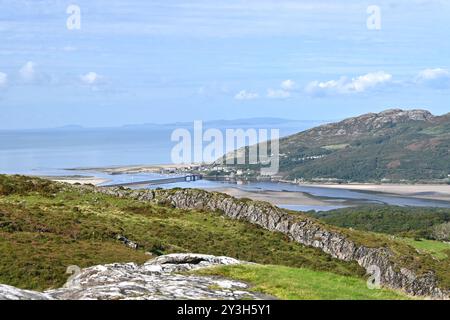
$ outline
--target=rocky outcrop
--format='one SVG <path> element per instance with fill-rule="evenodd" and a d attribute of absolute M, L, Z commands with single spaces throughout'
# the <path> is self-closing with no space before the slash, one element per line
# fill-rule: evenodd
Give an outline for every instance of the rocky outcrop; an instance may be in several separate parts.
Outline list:
<path fill-rule="evenodd" d="M 116 236 L 116 239 L 120 241 L 126 246 L 132 249 L 137 250 L 139 248 L 139 244 L 135 242 L 130 240 L 124 236 L 119 234 L 119 235 Z"/>
<path fill-rule="evenodd" d="M 11 286 L 5 285 L 1 285 L 0 283 L 0 300 L 53 300 L 53 298 L 47 294 L 34 291 L 26 290 L 19 289 Z"/>
<path fill-rule="evenodd" d="M 388 126 L 402 123 L 406 123 L 410 121 L 420 121 L 429 122 L 433 121 L 436 117 L 428 111 L 424 110 L 412 110 L 390 109 L 379 113 L 369 113 L 357 117 L 349 118 L 337 123 L 326 124 L 306 131 L 309 135 L 330 136 L 342 136 L 347 135 L 351 136 L 364 135 L 370 130 L 377 130 L 385 128 Z"/>
<path fill-rule="evenodd" d="M 424 296 L 439 299 L 449 299 L 450 291 L 439 288 L 436 276 L 433 272 L 418 275 L 411 270 L 398 265 L 392 260 L 393 254 L 389 249 L 383 247 L 377 248 L 372 248 L 357 244 L 341 233 L 328 226 L 324 226 L 314 219 L 300 215 L 295 215 L 265 202 L 247 201 L 241 200 L 219 193 L 188 189 L 156 190 L 141 190 L 111 189 L 103 188 L 96 191 L 122 197 L 130 197 L 144 201 L 150 201 L 171 206 L 182 209 L 198 209 L 218 212 L 230 218 L 243 220 L 272 231 L 280 232 L 289 236 L 292 240 L 305 245 L 318 248 L 336 258 L 346 261 L 355 261 L 370 273 L 377 273 L 381 285 L 394 289 L 399 289 L 411 295 Z"/>
<path fill-rule="evenodd" d="M 131 263 L 100 265 L 83 269 L 77 274 L 71 277 L 63 288 L 48 291 L 44 293 L 22 290 L 13 287 L 0 285 L 0 299 L 28 299 L 87 300 L 97 299 L 108 300 L 115 300 L 119 299 L 132 300 L 217 299 L 233 300 L 244 299 L 267 299 L 274 298 L 268 296 L 249 291 L 249 285 L 242 282 L 216 277 L 200 276 L 188 274 L 180 274 L 180 272 L 221 265 L 231 265 L 243 263 L 232 258 L 198 254 L 170 254 L 172 255 L 161 256 L 142 265 Z"/>

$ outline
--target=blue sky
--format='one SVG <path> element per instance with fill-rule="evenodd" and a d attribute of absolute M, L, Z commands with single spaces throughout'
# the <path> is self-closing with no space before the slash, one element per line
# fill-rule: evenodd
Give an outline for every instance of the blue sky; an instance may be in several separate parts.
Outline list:
<path fill-rule="evenodd" d="M 89 126 L 112 126 L 136 123 L 246 118 L 251 117 L 278 117 L 302 120 L 313 119 L 339 119 L 368 112 L 375 112 L 390 108 L 426 108 L 436 114 L 450 113 L 450 0 L 334 1 L 205 0 L 125 1 L 0 0 L 0 129 L 50 127 L 74 124 Z M 77 4 L 81 10 L 81 30 L 69 30 L 65 24 L 69 16 L 65 11 L 70 4 Z M 381 10 L 381 30 L 367 29 L 368 5 L 377 5 Z"/>

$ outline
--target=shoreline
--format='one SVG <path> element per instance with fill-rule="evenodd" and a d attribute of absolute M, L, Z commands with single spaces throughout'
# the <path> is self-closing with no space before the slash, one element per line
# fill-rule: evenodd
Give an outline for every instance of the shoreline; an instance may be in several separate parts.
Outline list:
<path fill-rule="evenodd" d="M 312 182 L 296 183 L 292 181 L 279 179 L 270 181 L 276 183 L 287 183 L 299 186 L 325 188 L 366 192 L 380 193 L 389 196 L 389 195 L 429 200 L 433 200 L 450 202 L 450 185 L 446 184 L 430 184 L 374 183 L 348 183 L 344 184 L 330 183 L 316 183 Z M 88 177 L 72 176 L 44 177 L 56 181 L 71 183 L 90 184 L 98 185 L 112 180 L 95 176 L 95 172 L 112 175 L 150 173 L 185 173 L 199 168 L 202 164 L 153 164 L 148 165 L 111 166 L 103 167 L 76 168 L 66 169 L 69 171 L 81 171 L 93 173 Z M 312 205 L 329 205 L 334 203 L 320 199 L 316 199 L 303 192 L 293 192 L 298 195 L 293 197 L 292 192 L 287 194 L 282 191 L 264 192 L 252 192 L 239 190 L 230 186 L 231 187 L 208 188 L 208 190 L 223 192 L 238 197 L 253 197 L 257 200 L 262 200 L 278 204 L 297 204 L 300 202 L 307 204 L 312 203 Z M 205 180 L 209 180 L 206 176 Z"/>

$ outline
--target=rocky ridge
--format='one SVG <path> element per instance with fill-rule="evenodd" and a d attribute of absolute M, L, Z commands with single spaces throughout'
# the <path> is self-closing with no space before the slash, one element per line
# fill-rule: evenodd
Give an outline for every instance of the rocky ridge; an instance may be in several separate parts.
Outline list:
<path fill-rule="evenodd" d="M 427 110 L 412 110 L 390 109 L 379 113 L 370 113 L 359 116 L 346 119 L 336 123 L 326 124 L 309 130 L 305 132 L 305 135 L 332 136 L 342 136 L 346 135 L 355 136 L 365 134 L 369 131 L 382 129 L 389 125 L 403 123 L 410 121 L 421 121 L 430 122 L 437 118 Z"/>
<path fill-rule="evenodd" d="M 307 246 L 318 248 L 335 258 L 347 261 L 354 261 L 367 270 L 369 274 L 379 273 L 380 284 L 391 289 L 400 290 L 408 294 L 415 296 L 429 297 L 437 299 L 450 299 L 450 291 L 439 288 L 436 275 L 432 272 L 418 275 L 411 270 L 400 266 L 393 262 L 393 252 L 384 247 L 374 248 L 359 245 L 344 235 L 330 228 L 325 228 L 322 224 L 311 218 L 291 214 L 285 210 L 264 202 L 246 201 L 240 200 L 220 193 L 189 189 L 155 190 L 141 190 L 94 188 L 97 192 L 104 193 L 120 197 L 130 197 L 143 201 L 150 201 L 171 206 L 182 209 L 196 209 L 214 211 L 218 212 L 230 218 L 243 220 L 262 227 L 271 231 L 280 232 L 289 236 L 292 240 Z"/>
<path fill-rule="evenodd" d="M 158 257 L 142 265 L 131 263 L 100 265 L 87 268 L 80 270 L 70 277 L 64 287 L 54 290 L 50 290 L 43 293 L 15 288 L 10 286 L 0 285 L 0 300 L 91 300 L 95 299 L 114 300 L 122 299 L 127 300 L 169 300 L 192 299 L 215 299 L 228 300 L 251 299 L 274 299 L 272 297 L 249 291 L 249 285 L 242 282 L 216 277 L 199 276 L 179 273 L 191 270 L 221 265 L 231 265 L 244 263 L 232 258 L 198 254 L 171 254 Z"/>

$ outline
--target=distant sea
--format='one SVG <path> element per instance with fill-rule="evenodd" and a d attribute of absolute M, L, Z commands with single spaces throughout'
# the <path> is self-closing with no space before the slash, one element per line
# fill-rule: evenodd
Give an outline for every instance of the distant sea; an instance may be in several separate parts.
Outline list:
<path fill-rule="evenodd" d="M 174 129 L 185 128 L 192 132 L 193 123 L 174 123 L 176 124 L 158 125 L 151 124 L 126 126 L 115 128 L 93 128 L 67 127 L 52 129 L 26 130 L 0 130 L 0 173 L 18 174 L 49 175 L 74 174 L 63 170 L 70 168 L 100 167 L 151 164 L 162 164 L 171 163 L 171 151 L 176 142 L 171 142 L 171 134 Z M 217 128 L 223 132 L 230 128 L 280 129 L 280 135 L 285 136 L 305 130 L 324 123 L 324 121 L 295 121 L 267 118 L 259 118 L 230 121 L 212 121 L 204 123 L 204 128 Z"/>

